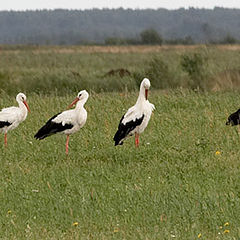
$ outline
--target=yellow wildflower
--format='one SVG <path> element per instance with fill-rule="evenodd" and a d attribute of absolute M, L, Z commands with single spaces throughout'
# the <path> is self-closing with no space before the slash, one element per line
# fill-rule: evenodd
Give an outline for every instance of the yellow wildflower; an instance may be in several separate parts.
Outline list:
<path fill-rule="evenodd" d="M 231 231 L 227 229 L 225 231 L 224 229 L 224 234 L 229 233 Z"/>
<path fill-rule="evenodd" d="M 198 235 L 198 238 L 201 238 L 202 234 L 200 232 Z"/>
<path fill-rule="evenodd" d="M 10 214 L 11 214 L 12 211 L 10 210 L 9 209 L 7 213 Z"/>
<path fill-rule="evenodd" d="M 116 228 L 114 229 L 114 233 L 116 233 L 120 231 L 118 230 L 120 229 Z"/>
<path fill-rule="evenodd" d="M 75 222 L 71 225 L 76 226 L 78 226 L 79 223 L 77 222 Z"/>
<path fill-rule="evenodd" d="M 225 226 L 229 226 L 229 222 L 227 222 L 223 225 Z"/>
<path fill-rule="evenodd" d="M 216 151 L 215 154 L 216 155 L 220 155 L 222 153 L 220 151 Z"/>

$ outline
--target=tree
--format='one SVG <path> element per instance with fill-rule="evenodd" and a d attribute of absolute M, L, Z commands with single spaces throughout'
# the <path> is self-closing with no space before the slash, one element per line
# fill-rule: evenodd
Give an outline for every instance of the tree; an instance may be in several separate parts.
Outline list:
<path fill-rule="evenodd" d="M 143 44 L 157 44 L 161 45 L 162 43 L 162 38 L 158 33 L 157 31 L 151 28 L 152 29 L 147 29 L 141 32 L 140 34 L 141 40 Z"/>
<path fill-rule="evenodd" d="M 222 42 L 220 43 L 225 44 L 237 44 L 238 42 L 238 40 L 229 34 L 222 40 Z"/>

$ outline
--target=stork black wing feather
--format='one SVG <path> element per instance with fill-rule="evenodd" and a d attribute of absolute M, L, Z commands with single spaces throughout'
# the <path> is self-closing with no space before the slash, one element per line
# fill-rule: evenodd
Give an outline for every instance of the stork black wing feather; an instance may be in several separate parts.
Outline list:
<path fill-rule="evenodd" d="M 11 123 L 7 121 L 0 121 L 0 128 L 7 127 L 5 126 L 9 126 L 13 123 Z"/>
<path fill-rule="evenodd" d="M 53 119 L 57 117 L 60 113 L 58 113 L 48 120 L 45 125 L 41 128 L 39 130 L 34 136 L 35 138 L 40 140 L 52 135 L 56 133 L 61 132 L 67 129 L 70 129 L 74 126 L 71 124 L 65 124 L 63 127 L 62 123 L 57 123 L 52 121 Z"/>
<path fill-rule="evenodd" d="M 124 114 L 120 121 L 117 132 L 116 133 L 113 139 L 115 142 L 115 146 L 117 145 L 121 145 L 124 143 L 122 142 L 120 143 L 121 140 L 128 136 L 128 134 L 138 126 L 141 125 L 142 122 L 144 118 L 144 113 L 141 118 L 136 118 L 136 119 L 126 123 L 127 124 L 123 124 L 122 121 L 124 117 Z"/>

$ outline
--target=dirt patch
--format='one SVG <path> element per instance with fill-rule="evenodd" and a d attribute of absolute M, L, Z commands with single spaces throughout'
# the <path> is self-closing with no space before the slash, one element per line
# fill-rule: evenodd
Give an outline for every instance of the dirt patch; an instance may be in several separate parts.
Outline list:
<path fill-rule="evenodd" d="M 129 76 L 132 74 L 126 69 L 120 68 L 122 69 L 113 69 L 108 72 L 104 75 L 104 77 L 113 76 L 120 76 L 122 78 L 125 76 Z"/>

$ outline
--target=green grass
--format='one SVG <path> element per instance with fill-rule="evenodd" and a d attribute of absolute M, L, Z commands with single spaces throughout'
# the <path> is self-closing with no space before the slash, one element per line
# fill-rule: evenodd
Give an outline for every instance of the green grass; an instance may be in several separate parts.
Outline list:
<path fill-rule="evenodd" d="M 26 121 L 8 135 L 8 149 L 3 148 L 3 134 L 0 140 L 0 239 L 7 239 L 198 239 L 198 233 L 202 234 L 201 239 L 239 239 L 240 233 L 240 186 L 239 143 L 240 139 L 238 128 L 224 125 L 228 115 L 239 108 L 240 92 L 210 93 L 201 94 L 185 90 L 165 91 L 151 91 L 149 96 L 156 109 L 147 128 L 140 138 L 140 147 L 135 150 L 133 138 L 126 140 L 123 146 L 114 147 L 113 137 L 122 114 L 136 101 L 137 92 L 91 94 L 87 103 L 88 119 L 86 125 L 77 133 L 70 137 L 69 157 L 65 157 L 65 135 L 55 135 L 42 141 L 34 140 L 33 136 L 46 120 L 54 114 L 66 108 L 76 95 L 57 96 L 53 94 L 47 95 L 28 94 L 28 102 L 32 112 L 28 116 Z M 4 94 L 0 99 L 0 108 L 14 104 L 14 98 Z M 78 226 L 73 226 L 73 222 L 78 222 Z M 227 221 L 230 226 L 223 226 Z M 215 151 L 221 151 L 218 156 Z M 224 234 L 226 229 L 231 231 Z"/>
<path fill-rule="evenodd" d="M 154 89 L 173 89 L 181 87 L 192 89 L 200 88 L 205 91 L 213 90 L 223 90 L 240 89 L 240 77 L 239 46 L 234 50 L 211 46 L 201 46 L 193 48 L 184 47 L 180 48 L 164 48 L 160 51 L 152 52 L 144 52 L 138 51 L 136 47 L 135 52 L 131 52 L 131 47 L 125 49 L 126 52 L 121 52 L 122 47 L 118 47 L 120 52 L 118 53 L 111 52 L 111 47 L 103 49 L 109 52 L 96 52 L 83 47 L 28 47 L 24 46 L 21 48 L 12 46 L 10 49 L 2 47 L 0 54 L 0 90 L 8 94 L 15 95 L 19 90 L 28 93 L 50 94 L 54 91 L 59 95 L 72 94 L 81 89 L 87 89 L 97 93 L 104 92 L 124 91 L 126 89 L 129 91 L 134 91 L 138 89 L 139 83 L 143 77 L 149 77 Z M 106 75 L 109 71 L 117 69 L 127 69 L 132 75 L 120 78 L 119 75 L 111 76 Z M 185 68 L 181 65 L 182 59 L 187 59 Z M 194 56 L 199 56 L 200 61 L 194 62 Z"/>

